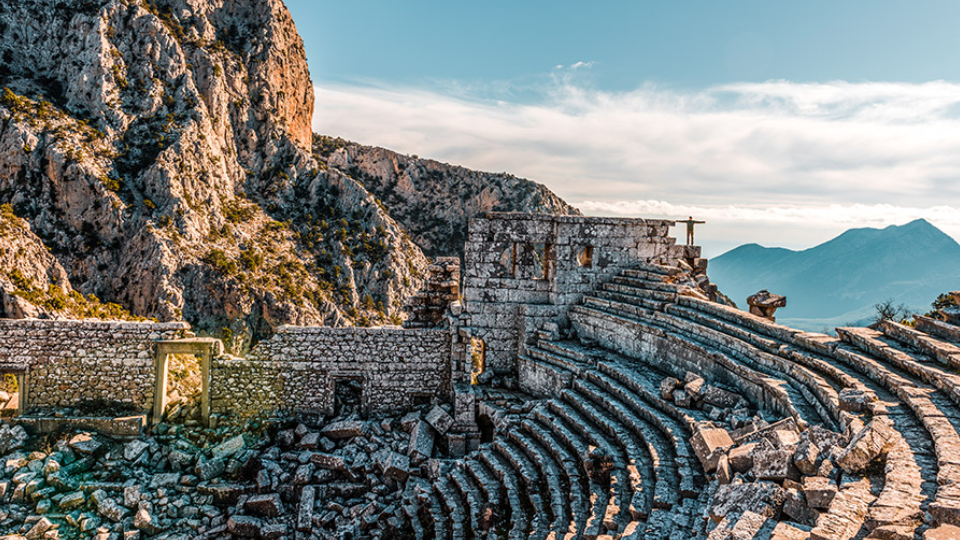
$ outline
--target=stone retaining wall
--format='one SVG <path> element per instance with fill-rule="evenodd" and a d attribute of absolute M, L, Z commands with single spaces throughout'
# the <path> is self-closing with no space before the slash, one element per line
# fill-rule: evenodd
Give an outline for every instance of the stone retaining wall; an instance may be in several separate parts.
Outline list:
<path fill-rule="evenodd" d="M 367 414 L 376 415 L 409 407 L 419 400 L 450 399 L 450 366 L 451 334 L 450 329 L 352 328 L 300 327 L 284 326 L 271 339 L 257 344 L 246 360 L 214 361 L 212 372 L 211 402 L 212 412 L 254 410 L 260 408 L 275 408 L 300 411 L 331 412 L 334 406 L 334 390 L 337 379 L 360 379 L 363 383 L 362 405 Z"/>
<path fill-rule="evenodd" d="M 489 213 L 486 218 L 471 219 L 465 251 L 463 286 L 465 321 L 473 336 L 485 342 L 487 368 L 502 373 L 515 372 L 517 352 L 522 350 L 524 336 L 532 334 L 546 322 L 565 318 L 569 308 L 624 268 L 636 266 L 640 262 L 663 264 L 687 256 L 688 246 L 676 246 L 676 239 L 668 235 L 672 221 L 658 220 L 496 213 Z"/>
<path fill-rule="evenodd" d="M 27 397 L 25 401 L 29 408 L 64 407 L 104 404 L 121 406 L 134 411 L 148 412 L 153 405 L 155 373 L 154 364 L 155 340 L 180 338 L 189 327 L 188 323 L 150 323 L 91 321 L 19 320 L 0 320 L 0 370 L 24 371 L 26 377 Z"/>

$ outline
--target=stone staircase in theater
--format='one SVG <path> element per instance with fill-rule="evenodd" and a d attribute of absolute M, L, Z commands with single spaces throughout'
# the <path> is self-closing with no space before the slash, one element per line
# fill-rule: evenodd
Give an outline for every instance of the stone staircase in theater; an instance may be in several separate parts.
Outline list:
<path fill-rule="evenodd" d="M 670 278 L 680 270 L 668 266 L 645 265 L 624 271 L 569 312 L 577 340 L 541 338 L 520 357 L 520 375 L 537 376 L 543 397 L 512 409 L 490 399 L 482 404 L 496 419 L 496 438 L 460 460 L 453 460 L 439 478 L 410 480 L 406 509 L 415 537 L 435 540 L 488 538 L 685 539 L 714 538 L 708 508 L 719 483 L 706 474 L 689 441 L 700 423 L 710 420 L 704 411 L 681 407 L 661 397 L 660 381 L 692 372 L 736 392 L 760 410 L 792 419 L 802 428 L 817 425 L 842 433 L 853 433 L 870 421 L 884 416 L 895 429 L 883 467 L 866 490 L 863 483 L 840 481 L 838 496 L 805 527 L 788 528 L 801 539 L 920 538 L 926 530 L 960 523 L 960 327 L 919 316 L 916 328 L 886 321 L 874 328 L 839 328 L 837 337 L 794 330 L 730 307 L 678 294 Z M 485 509 L 496 509 L 493 528 L 486 523 Z M 750 523 L 726 523 L 727 528 L 748 530 Z M 758 537 L 769 537 L 772 520 Z"/>

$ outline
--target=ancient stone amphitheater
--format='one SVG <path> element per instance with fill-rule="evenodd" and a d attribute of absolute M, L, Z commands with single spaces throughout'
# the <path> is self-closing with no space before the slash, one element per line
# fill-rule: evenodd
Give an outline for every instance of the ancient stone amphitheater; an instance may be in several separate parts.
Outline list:
<path fill-rule="evenodd" d="M 836 337 L 799 331 L 720 303 L 696 247 L 675 245 L 667 221 L 495 214 L 471 222 L 462 280 L 456 259 L 437 260 L 424 291 L 410 300 L 408 329 L 283 329 L 244 360 L 210 353 L 203 414 L 229 414 L 233 405 L 330 414 L 336 386 L 346 379 L 363 386 L 363 407 L 369 415 L 400 414 L 416 403 L 434 403 L 430 413 L 401 422 L 411 433 L 407 451 L 387 458 L 382 473 L 397 482 L 402 495 L 394 508 L 351 516 L 371 523 L 393 515 L 395 536 L 429 539 L 678 539 L 773 538 L 781 540 L 960 538 L 960 327 L 956 311 L 945 311 L 941 320 L 918 316 L 914 327 L 884 320 L 873 328 L 839 328 Z M 117 362 L 143 363 L 143 408 L 157 411 L 150 365 L 163 366 L 161 351 L 193 343 L 189 336 L 157 335 L 139 340 L 134 361 L 118 353 Z M 28 403 L 62 387 L 48 358 L 20 349 L 14 359 L 0 345 L 0 367 L 17 365 L 29 380 Z M 298 509 L 290 524 L 300 538 L 328 538 L 314 512 L 329 504 L 312 486 L 300 485 L 284 494 Z M 267 374 L 281 381 L 264 396 L 252 395 L 244 378 Z M 35 322 L 0 327 L 5 343 L 28 341 Z M 107 363 L 86 364 L 93 374 Z"/>

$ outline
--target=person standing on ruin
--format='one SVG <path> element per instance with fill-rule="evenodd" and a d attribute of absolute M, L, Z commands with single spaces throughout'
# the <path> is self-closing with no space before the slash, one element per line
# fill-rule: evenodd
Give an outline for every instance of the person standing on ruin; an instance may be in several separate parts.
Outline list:
<path fill-rule="evenodd" d="M 682 221 L 678 221 L 678 223 L 686 223 L 686 239 L 687 245 L 694 245 L 694 228 L 696 224 L 705 224 L 705 221 L 700 221 L 694 220 L 691 215 L 687 220 Z"/>

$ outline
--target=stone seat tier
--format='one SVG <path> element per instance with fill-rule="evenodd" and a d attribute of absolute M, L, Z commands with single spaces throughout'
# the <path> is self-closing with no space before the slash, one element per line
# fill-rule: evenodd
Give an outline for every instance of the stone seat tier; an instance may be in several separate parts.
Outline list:
<path fill-rule="evenodd" d="M 621 275 L 649 281 L 665 281 L 672 277 L 671 275 L 658 273 L 639 269 L 624 269 L 621 274 Z"/>
<path fill-rule="evenodd" d="M 590 296 L 583 299 L 584 305 L 591 306 L 606 306 L 606 303 L 598 303 L 593 299 L 598 299 L 604 301 L 611 301 L 624 303 L 638 305 L 651 310 L 663 310 L 667 303 L 662 301 L 650 298 L 644 295 L 635 294 L 636 291 L 626 289 L 621 287 L 614 286 L 612 287 L 604 287 L 592 293 Z"/>
<path fill-rule="evenodd" d="M 523 489 L 525 493 L 531 509 L 530 538 L 543 538 L 549 530 L 549 523 L 553 516 L 550 506 L 544 503 L 542 496 L 541 477 L 536 467 L 521 448 L 510 440 L 501 438 L 493 443 L 492 447 L 510 466 L 521 480 Z"/>
<path fill-rule="evenodd" d="M 878 329 L 888 337 L 912 347 L 937 360 L 954 368 L 960 369 L 960 346 L 940 340 L 925 333 L 895 322 L 883 319 L 878 325 Z"/>
<path fill-rule="evenodd" d="M 616 437 L 626 444 L 625 448 L 633 466 L 645 472 L 641 476 L 643 484 L 633 486 L 632 510 L 635 518 L 644 518 L 652 508 L 671 508 L 679 499 L 680 482 L 674 458 L 667 445 L 654 428 L 636 416 L 630 408 L 612 395 L 605 395 L 604 389 L 591 382 L 578 380 L 574 386 L 575 390 L 587 396 L 595 404 L 600 406 L 605 410 L 594 413 L 598 415 L 606 412 L 610 414 L 603 416 L 607 431 L 613 429 Z M 629 436 L 622 433 L 625 428 Z"/>
<path fill-rule="evenodd" d="M 666 308 L 668 316 L 674 316 L 694 323 L 701 327 L 710 329 L 710 335 L 706 338 L 725 352 L 731 354 L 735 351 L 740 351 L 741 358 L 748 358 L 755 368 L 767 373 L 797 381 L 798 391 L 804 394 L 804 400 L 813 406 L 825 427 L 835 429 L 839 421 L 841 411 L 838 390 L 843 385 L 832 383 L 836 374 L 832 370 L 824 376 L 806 366 L 780 356 L 780 343 L 734 323 L 719 320 L 692 309 L 681 306 L 671 305 Z"/>
<path fill-rule="evenodd" d="M 880 339 L 880 333 L 866 329 L 839 328 L 838 333 L 844 341 L 855 349 L 837 348 L 838 356 L 863 371 L 869 371 L 904 402 L 912 410 L 932 439 L 923 446 L 914 441 L 908 441 L 910 447 L 915 451 L 931 447 L 936 456 L 938 489 L 929 509 L 930 513 L 941 522 L 960 526 L 960 485 L 957 480 L 960 473 L 960 436 L 957 429 L 960 424 L 960 409 L 957 405 L 958 396 L 950 385 L 956 382 L 956 376 L 943 371 L 931 364 L 921 363 L 916 355 L 893 347 Z"/>
<path fill-rule="evenodd" d="M 499 481 L 502 487 L 502 496 L 508 501 L 510 510 L 510 529 L 508 534 L 509 540 L 518 540 L 527 538 L 530 530 L 530 515 L 527 509 L 531 507 L 528 500 L 521 501 L 521 495 L 525 496 L 526 490 L 522 488 L 523 482 L 517 475 L 517 471 L 512 468 L 506 460 L 501 457 L 499 453 L 491 451 L 489 447 L 477 453 L 478 461 L 485 465 Z"/>
<path fill-rule="evenodd" d="M 408 523 L 413 533 L 413 537 L 417 540 L 422 540 L 426 538 L 425 525 L 424 521 L 427 521 L 424 515 L 426 512 L 420 512 L 421 505 L 415 500 L 409 487 L 413 483 L 408 483 L 408 489 L 404 494 L 402 509 L 404 513 L 406 523 Z"/>
<path fill-rule="evenodd" d="M 678 285 L 660 280 L 652 280 L 644 278 L 638 278 L 630 276 L 620 275 L 612 278 L 610 283 L 628 286 L 638 289 L 671 293 L 676 294 L 680 288 Z"/>
<path fill-rule="evenodd" d="M 555 530 L 559 531 L 576 532 L 583 530 L 589 514 L 588 502 L 590 498 L 589 484 L 585 480 L 585 475 L 581 474 L 581 465 L 578 458 L 562 440 L 556 435 L 551 426 L 541 422 L 533 417 L 522 420 L 522 429 L 538 442 L 536 446 L 538 451 L 545 451 L 553 463 L 545 465 L 554 471 L 563 486 L 558 492 L 569 494 L 568 523 L 564 527 L 562 523 Z M 543 462 L 543 457 L 538 458 Z"/>
<path fill-rule="evenodd" d="M 920 331 L 927 333 L 927 334 L 955 344 L 960 344 L 960 326 L 955 325 L 928 317 L 918 315 L 914 317 L 917 323 L 916 328 Z"/>
<path fill-rule="evenodd" d="M 869 521 L 872 526 L 894 522 L 916 515 L 929 499 L 929 489 L 922 484 L 931 482 L 934 468 L 923 455 L 931 445 L 925 433 L 922 409 L 934 405 L 928 399 L 923 403 L 918 402 L 919 397 L 909 395 L 913 386 L 909 379 L 896 376 L 878 362 L 849 350 L 837 347 L 836 340 L 796 331 L 748 316 L 733 314 L 702 302 L 687 302 L 695 307 L 703 307 L 713 313 L 721 312 L 726 320 L 731 320 L 781 344 L 780 353 L 793 360 L 803 359 L 806 366 L 835 379 L 838 372 L 843 370 L 838 363 L 853 367 L 863 377 L 857 377 L 856 388 L 866 388 L 886 406 L 872 407 L 873 414 L 886 414 L 894 421 L 895 427 L 905 439 L 906 443 L 896 445 L 897 450 L 886 468 L 885 489 L 870 511 Z M 826 354 L 798 354 L 794 348 L 787 346 L 781 340 L 788 341 L 795 345 L 810 346 Z M 903 409 L 898 401 L 907 406 L 912 412 Z M 845 377 L 855 377 L 848 369 Z M 817 367 L 830 366 L 821 371 Z"/>
<path fill-rule="evenodd" d="M 674 306 L 667 306 L 664 312 L 654 311 L 638 306 L 627 306 L 611 301 L 609 308 L 617 312 L 623 312 L 657 324 L 671 331 L 684 334 L 738 362 L 756 371 L 788 383 L 783 389 L 789 394 L 790 400 L 799 415 L 796 419 L 816 423 L 825 423 L 829 428 L 839 416 L 839 403 L 836 390 L 821 376 L 805 368 L 759 349 L 735 334 L 727 333 L 725 328 L 714 328 L 715 321 L 706 321 L 697 318 L 686 309 L 674 310 Z"/>
<path fill-rule="evenodd" d="M 794 399 L 803 399 L 787 381 L 762 374 L 688 335 L 665 328 L 649 321 L 641 320 L 645 315 L 624 312 L 610 306 L 603 309 L 587 305 L 587 301 L 595 299 L 588 297 L 583 305 L 575 306 L 570 310 L 570 318 L 579 335 L 593 337 L 612 350 L 629 350 L 629 346 L 622 349 L 613 341 L 624 335 L 648 334 L 657 338 L 665 339 L 697 359 L 697 363 L 667 362 L 653 364 L 681 379 L 686 371 L 692 371 L 717 377 L 721 381 L 740 390 L 742 394 L 764 408 L 775 410 L 785 416 L 791 416 L 803 423 L 802 415 L 794 405 Z M 607 331 L 605 337 L 598 334 L 611 324 L 622 330 Z M 630 355 L 643 356 L 641 351 L 630 351 Z M 638 313 L 647 311 L 633 306 Z M 605 344 L 603 337 L 609 338 Z"/>
<path fill-rule="evenodd" d="M 605 434 L 569 403 L 566 399 L 562 400 L 551 400 L 546 403 L 552 413 L 561 419 L 569 426 L 573 426 L 589 441 L 589 445 L 598 448 L 612 458 L 613 466 L 609 488 L 605 491 L 598 486 L 593 493 L 598 495 L 602 492 L 604 504 L 594 503 L 593 512 L 584 530 L 584 535 L 588 537 L 602 534 L 606 531 L 619 531 L 625 521 L 621 507 L 624 501 L 629 499 L 624 497 L 624 491 L 629 492 L 628 474 L 622 451 L 613 445 Z M 590 449 L 583 455 L 585 460 Z"/>
<path fill-rule="evenodd" d="M 446 519 L 449 523 L 449 532 L 451 540 L 462 540 L 467 538 L 466 523 L 466 512 L 463 506 L 463 503 L 452 484 L 449 477 L 444 477 L 434 482 L 434 490 L 437 496 L 439 502 L 445 510 Z"/>
<path fill-rule="evenodd" d="M 603 397 L 598 404 L 597 397 L 583 380 L 575 380 L 571 389 L 563 391 L 562 398 L 591 423 L 604 432 L 606 438 L 615 442 L 606 446 L 605 450 L 612 459 L 617 487 L 616 495 L 620 507 L 618 512 L 612 514 L 609 507 L 604 523 L 609 532 L 622 531 L 630 522 L 639 519 L 650 505 L 648 501 L 652 479 L 648 477 L 648 485 L 646 491 L 638 467 L 649 466 L 650 458 L 640 444 L 635 435 L 602 407 Z"/>
<path fill-rule="evenodd" d="M 671 418 L 641 399 L 619 380 L 604 372 L 590 373 L 589 380 L 611 397 L 610 405 L 616 409 L 616 414 L 634 428 L 638 436 L 645 439 L 652 455 L 657 484 L 653 504 L 660 508 L 666 508 L 675 503 L 678 497 L 696 497 L 703 482 L 702 475 L 694 464 L 693 451 L 689 444 L 688 437 L 675 419 Z"/>
<path fill-rule="evenodd" d="M 478 524 L 478 517 L 480 513 L 482 504 L 479 489 L 473 482 L 468 474 L 459 466 L 455 466 L 450 472 L 449 477 L 451 483 L 458 491 L 462 502 L 465 506 L 465 511 L 467 518 L 465 523 L 468 528 L 468 533 L 471 538 L 477 538 L 480 536 Z"/>
<path fill-rule="evenodd" d="M 713 327 L 716 321 L 705 322 L 694 318 L 685 318 L 686 312 L 674 314 L 672 305 L 665 306 L 665 312 L 652 311 L 641 306 L 624 305 L 618 302 L 611 302 L 608 309 L 654 323 L 672 332 L 685 335 L 690 338 L 761 374 L 766 378 L 772 378 L 784 381 L 787 385 L 778 385 L 788 394 L 789 402 L 781 412 L 807 422 L 824 423 L 830 428 L 839 414 L 839 404 L 836 390 L 827 380 L 804 367 L 767 353 L 737 336 Z M 797 414 L 791 413 L 790 408 L 795 409 Z"/>
<path fill-rule="evenodd" d="M 584 370 L 592 368 L 589 364 L 582 363 L 560 354 L 546 346 L 549 342 L 540 339 L 537 346 L 526 346 L 526 356 L 552 364 L 570 373 L 575 376 L 581 376 Z"/>
<path fill-rule="evenodd" d="M 509 522 L 513 510 L 509 503 L 508 499 L 503 496 L 502 491 L 502 485 L 496 477 L 482 461 L 476 459 L 472 456 L 464 461 L 464 470 L 471 478 L 474 485 L 476 485 L 479 491 L 479 500 L 481 505 L 485 503 L 493 505 L 496 508 L 501 520 Z"/>
<path fill-rule="evenodd" d="M 677 293 L 670 291 L 665 291 L 636 286 L 637 280 L 627 283 L 615 280 L 602 284 L 600 290 L 636 298 L 643 298 L 655 302 L 663 303 L 676 301 Z"/>
<path fill-rule="evenodd" d="M 549 500 L 550 512 L 552 516 L 549 525 L 549 531 L 565 532 L 569 530 L 572 519 L 572 514 L 569 503 L 568 493 L 561 480 L 561 472 L 549 453 L 528 433 L 532 426 L 521 423 L 520 428 L 509 431 L 506 435 L 522 449 L 540 473 L 540 492 L 542 497 Z"/>
<path fill-rule="evenodd" d="M 768 353 L 778 355 L 788 360 L 804 366 L 823 376 L 825 381 L 835 389 L 851 388 L 862 392 L 867 391 L 860 381 L 828 361 L 818 357 L 818 353 L 799 348 L 795 345 L 783 341 L 782 336 L 770 337 L 758 330 L 757 322 L 752 315 L 740 312 L 744 317 L 718 317 L 716 311 L 710 312 L 686 306 L 675 305 L 668 308 L 670 311 L 735 336 Z M 823 393 L 825 397 L 824 401 L 832 410 L 839 405 L 835 402 L 839 397 L 824 387 Z M 770 328 L 776 328 L 776 325 L 768 324 Z M 721 311 L 725 316 L 729 314 Z M 743 325 L 744 321 L 750 325 Z M 839 412 L 835 416 L 840 417 Z"/>
<path fill-rule="evenodd" d="M 547 402 L 544 406 L 535 408 L 532 412 L 532 417 L 542 424 L 548 427 L 570 454 L 575 455 L 581 477 L 581 487 L 586 479 L 587 494 L 586 499 L 589 503 L 583 521 L 578 523 L 578 532 L 585 534 L 590 530 L 594 534 L 599 534 L 599 528 L 607 511 L 607 507 L 610 497 L 610 491 L 604 489 L 589 476 L 584 461 L 588 455 L 590 447 L 593 443 L 583 435 L 581 426 L 574 426 L 553 410 L 558 405 Z"/>
<path fill-rule="evenodd" d="M 678 274 L 681 272 L 681 268 L 674 266 L 662 265 L 643 262 L 636 263 L 634 269 L 626 269 L 622 272 L 626 275 L 635 275 L 634 272 L 644 272 L 646 273 L 664 276 L 664 278 Z"/>
<path fill-rule="evenodd" d="M 444 540 L 452 538 L 452 522 L 442 508 L 440 499 L 434 487 L 431 484 L 430 489 L 429 500 L 427 504 L 432 525 L 434 540 Z"/>
<path fill-rule="evenodd" d="M 639 438 L 646 452 L 644 464 L 649 470 L 644 477 L 648 479 L 655 478 L 653 491 L 648 484 L 645 491 L 655 494 L 648 505 L 663 508 L 670 508 L 680 496 L 696 497 L 699 492 L 696 481 L 703 479 L 691 465 L 692 450 L 687 441 L 688 437 L 674 418 L 682 417 L 688 427 L 696 422 L 693 418 L 656 397 L 661 407 L 673 409 L 665 419 L 663 411 L 646 402 L 632 390 L 602 371 L 590 370 L 585 373 L 585 379 L 599 387 L 601 396 L 593 389 L 595 401 L 606 407 Z M 572 347 L 571 342 L 553 342 L 553 349 L 561 353 Z M 648 381 L 643 387 L 644 394 L 656 396 L 657 391 L 652 383 Z M 593 354 L 599 358 L 608 354 L 595 350 Z M 677 467 L 682 468 L 682 474 L 678 474 Z"/>
<path fill-rule="evenodd" d="M 541 340 L 538 344 L 539 347 L 571 361 L 591 367 L 595 367 L 597 360 L 596 352 L 594 348 L 584 346 L 575 341 L 561 341 Z"/>

